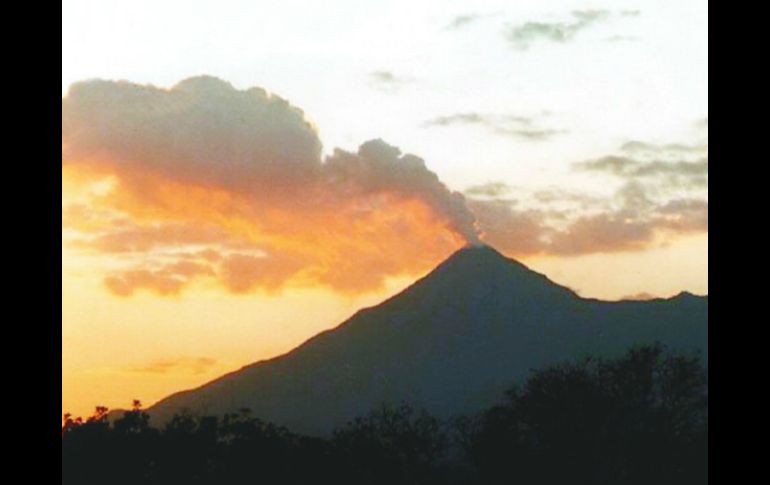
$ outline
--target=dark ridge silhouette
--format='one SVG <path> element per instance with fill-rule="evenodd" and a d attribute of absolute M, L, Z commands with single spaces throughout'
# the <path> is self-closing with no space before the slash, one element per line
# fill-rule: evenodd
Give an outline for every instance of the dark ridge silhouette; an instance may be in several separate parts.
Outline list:
<path fill-rule="evenodd" d="M 669 299 L 610 302 L 584 298 L 487 246 L 471 246 L 461 249 L 408 288 L 376 306 L 363 309 L 334 329 L 319 334 L 285 355 L 255 363 L 221 377 L 201 387 L 171 395 L 147 410 L 154 424 L 167 423 L 175 413 L 185 410 L 195 415 L 222 416 L 249 407 L 256 416 L 299 433 L 327 437 L 333 429 L 383 403 L 408 402 L 442 419 L 461 414 L 474 413 L 493 405 L 511 382 L 523 379 L 531 369 L 585 355 L 616 356 L 632 345 L 658 341 L 677 351 L 698 352 L 708 361 L 708 298 L 685 293 Z"/>
<path fill-rule="evenodd" d="M 527 379 L 508 389 L 498 404 L 473 415 L 444 420 L 405 404 L 379 407 L 335 429 L 328 438 L 313 438 L 261 420 L 247 409 L 217 417 L 176 414 L 161 428 L 153 428 L 139 401 L 111 424 L 103 407 L 87 420 L 66 416 L 62 431 L 62 485 L 120 485 L 153 484 L 238 485 L 248 483 L 367 485 L 491 485 L 517 483 L 532 485 L 562 485 L 566 483 L 601 485 L 690 485 L 708 483 L 708 375 L 699 358 L 666 351 L 662 344 L 635 347 L 616 359 L 589 357 L 553 365 L 531 372 Z"/>

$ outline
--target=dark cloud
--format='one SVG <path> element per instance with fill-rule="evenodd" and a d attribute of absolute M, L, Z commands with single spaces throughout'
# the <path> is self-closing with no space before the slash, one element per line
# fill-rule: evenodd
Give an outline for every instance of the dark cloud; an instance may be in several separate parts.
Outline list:
<path fill-rule="evenodd" d="M 623 184 L 611 198 L 605 198 L 559 189 L 536 190 L 529 197 L 512 200 L 493 197 L 494 191 L 482 194 L 484 198 L 467 193 L 469 205 L 477 216 L 483 239 L 511 255 L 526 256 L 535 254 L 573 256 L 585 254 L 641 250 L 653 244 L 658 234 L 690 234 L 708 231 L 708 202 L 703 199 L 689 197 L 660 200 L 650 192 L 650 187 L 636 180 L 632 180 Z"/>
<path fill-rule="evenodd" d="M 306 120 L 303 112 L 283 99 L 260 88 L 237 90 L 228 83 L 213 77 L 203 76 L 184 80 L 169 90 L 129 83 L 96 80 L 72 84 L 62 104 L 63 163 L 86 163 L 90 161 L 122 170 L 152 171 L 159 174 L 192 183 L 212 184 L 248 192 L 257 184 L 280 188 L 314 176 L 320 168 L 321 143 L 312 124 Z"/>
<path fill-rule="evenodd" d="M 238 90 L 223 81 L 206 77 L 187 80 L 168 90 L 122 82 L 93 81 L 74 85 L 62 102 L 62 178 L 76 173 L 82 184 L 109 182 L 109 189 L 62 208 L 63 227 L 78 234 L 68 239 L 74 247 L 113 258 L 103 282 L 115 295 L 128 296 L 142 290 L 168 296 L 179 294 L 199 279 L 215 283 L 231 292 L 278 291 L 288 284 L 311 286 L 324 285 L 344 293 L 378 290 L 388 277 L 423 273 L 462 244 L 483 239 L 509 254 L 579 254 L 637 249 L 650 244 L 658 232 L 684 233 L 708 230 L 708 202 L 685 192 L 660 198 L 662 181 L 680 186 L 707 178 L 707 160 L 694 146 L 627 143 L 621 154 L 582 162 L 575 167 L 588 172 L 612 174 L 624 183 L 614 196 L 606 199 L 556 188 L 539 189 L 527 198 L 504 183 L 494 182 L 468 188 L 464 195 L 449 189 L 421 158 L 378 139 L 365 142 L 355 151 L 335 150 L 324 159 L 316 130 L 299 109 L 260 88 Z M 539 117 L 464 112 L 432 119 L 426 126 L 478 125 L 502 134 L 518 131 L 521 138 L 542 130 Z"/>
<path fill-rule="evenodd" d="M 468 198 L 468 203 L 478 218 L 478 223 L 483 235 L 483 240 L 504 253 L 516 256 L 521 256 L 541 253 L 546 250 L 547 243 L 544 237 L 549 233 L 549 229 L 542 220 L 539 211 L 519 210 L 509 201 L 505 200 Z"/>
<path fill-rule="evenodd" d="M 242 92 L 217 78 L 201 77 L 186 80 L 167 90 L 121 82 L 95 81 L 75 84 L 62 102 L 63 164 L 100 164 L 119 171 L 124 178 L 134 183 L 148 171 L 173 180 L 239 191 L 260 197 L 277 192 L 286 199 L 286 192 L 300 191 L 305 196 L 320 192 L 325 196 L 336 193 L 348 198 L 354 192 L 369 194 L 376 191 L 405 192 L 409 197 L 420 198 L 424 195 L 427 203 L 447 216 L 458 217 L 452 224 L 467 237 L 472 237 L 472 215 L 463 207 L 461 195 L 451 193 L 421 159 L 411 154 L 402 155 L 399 149 L 377 139 L 364 143 L 356 155 L 338 149 L 324 164 L 321 158 L 321 143 L 311 123 L 305 120 L 304 113 L 279 97 L 255 87 Z"/>
<path fill-rule="evenodd" d="M 501 182 L 489 182 L 485 184 L 468 187 L 464 192 L 467 196 L 482 196 L 498 198 L 510 192 L 511 188 L 508 184 Z"/>
<path fill-rule="evenodd" d="M 708 201 L 700 199 L 686 198 L 669 201 L 657 209 L 664 224 L 669 228 L 681 231 L 708 231 Z"/>
<path fill-rule="evenodd" d="M 704 154 L 708 152 L 708 146 L 705 142 L 704 144 L 690 145 L 678 143 L 657 144 L 635 140 L 630 140 L 621 146 L 622 151 L 634 154 L 651 155 L 655 155 L 666 154 L 670 155 L 693 154 Z"/>
<path fill-rule="evenodd" d="M 704 189 L 708 188 L 708 140 L 698 144 L 670 143 L 661 144 L 632 140 L 623 144 L 620 148 L 621 154 L 615 154 L 575 163 L 572 168 L 582 171 L 608 174 L 626 180 L 646 180 L 655 183 L 660 189 L 671 190 L 686 189 L 684 190 Z"/>
<path fill-rule="evenodd" d="M 369 73 L 368 77 L 371 86 L 384 92 L 393 93 L 397 91 L 402 87 L 413 82 L 412 78 L 403 76 L 399 76 L 390 71 L 382 70 Z"/>
<path fill-rule="evenodd" d="M 575 220 L 564 230 L 553 235 L 547 246 L 547 252 L 551 254 L 568 255 L 576 255 L 603 252 L 612 252 L 638 250 L 647 246 L 652 240 L 655 233 L 655 224 L 649 221 L 629 219 L 610 213 L 605 213 L 581 217 Z"/>
<path fill-rule="evenodd" d="M 337 149 L 325 164 L 325 177 L 332 183 L 336 185 L 343 181 L 342 190 L 346 197 L 376 193 L 401 193 L 406 196 L 421 199 L 438 214 L 447 218 L 452 229 L 469 242 L 476 242 L 475 217 L 467 208 L 462 194 L 450 191 L 439 179 L 437 175 L 428 169 L 423 159 L 411 154 L 402 154 L 398 148 L 379 139 L 369 141 L 361 145 L 356 155 Z"/>
<path fill-rule="evenodd" d="M 565 130 L 559 130 L 540 126 L 540 117 L 512 115 L 499 115 L 474 112 L 463 112 L 449 115 L 439 116 L 423 123 L 423 127 L 446 127 L 456 125 L 479 125 L 497 134 L 530 141 L 542 141 L 567 132 Z"/>
<path fill-rule="evenodd" d="M 370 78 L 375 81 L 382 83 L 391 84 L 398 83 L 399 79 L 391 72 L 387 71 L 374 71 L 369 74 Z"/>
<path fill-rule="evenodd" d="M 478 13 L 469 13 L 453 17 L 444 28 L 444 30 L 451 31 L 458 31 L 470 26 L 483 20 L 499 16 L 502 12 L 498 12 Z"/>
<path fill-rule="evenodd" d="M 317 132 L 301 110 L 260 88 L 240 90 L 216 78 L 204 77 L 185 80 L 169 90 L 123 82 L 95 81 L 74 84 L 62 102 L 62 175 L 77 173 L 79 178 L 110 179 L 111 190 L 63 209 L 63 225 L 78 232 L 74 246 L 122 258 L 133 266 L 108 274 L 104 282 L 113 293 L 127 296 L 140 289 L 167 295 L 177 294 L 197 278 L 210 277 L 231 291 L 275 290 L 291 281 L 307 284 L 325 284 L 344 291 L 364 291 L 378 288 L 388 276 L 422 271 L 464 242 L 477 242 L 475 218 L 461 193 L 450 191 L 422 159 L 377 139 L 363 143 L 355 153 L 337 149 L 323 160 Z M 351 257 L 362 263 L 358 269 L 345 267 L 344 261 Z M 190 255 L 208 253 L 209 259 Z"/>
<path fill-rule="evenodd" d="M 624 182 L 614 196 L 614 209 L 578 219 L 553 241 L 553 250 L 564 253 L 581 252 L 587 248 L 591 238 L 590 233 L 594 233 L 594 246 L 607 250 L 611 247 L 632 249 L 651 242 L 656 234 L 662 231 L 678 233 L 708 232 L 708 202 L 703 190 L 708 188 L 708 144 L 694 145 L 676 143 L 656 144 L 638 141 L 629 141 L 621 147 L 625 155 L 610 155 L 573 164 L 576 170 L 613 175 Z"/>
<path fill-rule="evenodd" d="M 548 41 L 558 43 L 564 43 L 570 41 L 581 31 L 597 23 L 606 19 L 610 16 L 610 12 L 605 10 L 580 10 L 571 12 L 571 20 L 564 22 L 528 22 L 518 25 L 508 27 L 506 31 L 506 38 L 515 48 L 523 50 L 528 49 L 532 43 L 539 41 Z"/>
<path fill-rule="evenodd" d="M 447 24 L 446 29 L 449 30 L 457 30 L 462 28 L 470 24 L 475 22 L 481 18 L 481 14 L 477 14 L 470 14 L 460 15 L 455 17 Z"/>
<path fill-rule="evenodd" d="M 474 112 L 468 112 L 466 113 L 455 113 L 457 114 L 439 116 L 431 120 L 425 121 L 424 126 L 449 126 L 455 124 L 486 124 L 491 123 L 493 119 L 489 116 Z M 523 118 L 522 121 L 530 121 L 526 118 Z"/>
<path fill-rule="evenodd" d="M 547 205 L 554 204 L 570 204 L 582 209 L 589 209 L 605 205 L 605 199 L 597 196 L 581 192 L 572 191 L 558 188 L 548 188 L 544 189 L 536 190 L 532 195 L 533 200 L 539 203 Z"/>
<path fill-rule="evenodd" d="M 602 172 L 628 179 L 646 177 L 669 176 L 696 177 L 704 177 L 708 175 L 708 158 L 701 158 L 694 161 L 678 160 L 673 161 L 663 160 L 646 161 L 624 156 L 609 155 L 601 158 L 576 163 L 572 166 L 578 170 L 596 172 Z"/>

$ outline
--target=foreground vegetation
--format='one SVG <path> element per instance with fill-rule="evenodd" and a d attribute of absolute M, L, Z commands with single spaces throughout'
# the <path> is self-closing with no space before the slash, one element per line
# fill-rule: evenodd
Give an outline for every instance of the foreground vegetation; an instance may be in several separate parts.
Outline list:
<path fill-rule="evenodd" d="M 524 384 L 510 389 L 501 404 L 475 416 L 461 417 L 444 422 L 408 406 L 385 406 L 347 424 L 328 438 L 305 437 L 253 417 L 247 409 L 220 418 L 178 414 L 160 430 L 153 427 L 138 401 L 122 418 L 109 422 L 106 408 L 100 408 L 88 419 L 65 417 L 62 433 L 62 484 L 102 484 L 298 484 L 323 483 L 369 485 L 418 484 L 697 484 L 707 483 L 708 435 L 708 373 L 697 357 L 667 352 L 661 345 L 635 347 L 619 358 L 610 360 L 591 358 L 535 370 Z"/>

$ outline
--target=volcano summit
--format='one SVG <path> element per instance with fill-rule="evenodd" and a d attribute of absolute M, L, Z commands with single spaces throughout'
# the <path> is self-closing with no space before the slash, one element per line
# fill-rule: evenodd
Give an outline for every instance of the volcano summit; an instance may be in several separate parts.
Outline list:
<path fill-rule="evenodd" d="M 407 289 L 376 306 L 362 309 L 337 327 L 313 337 L 285 355 L 254 363 L 195 389 L 171 395 L 147 410 L 156 426 L 183 409 L 201 415 L 220 415 L 248 407 L 254 416 L 302 433 L 322 435 L 383 403 L 398 404 L 402 402 L 424 408 L 440 418 L 479 411 L 497 403 L 512 384 L 523 380 L 531 369 L 589 354 L 617 356 L 633 345 L 659 341 L 674 350 L 699 352 L 708 360 L 708 298 L 684 293 L 669 299 L 610 302 L 584 298 L 487 246 L 471 246 L 461 249 Z"/>

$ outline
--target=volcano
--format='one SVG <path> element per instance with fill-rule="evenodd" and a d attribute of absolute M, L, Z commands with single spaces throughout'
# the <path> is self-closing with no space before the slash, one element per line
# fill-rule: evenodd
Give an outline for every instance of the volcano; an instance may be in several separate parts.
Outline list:
<path fill-rule="evenodd" d="M 708 297 L 684 293 L 668 299 L 611 302 L 584 298 L 487 246 L 469 246 L 456 252 L 427 275 L 398 294 L 373 307 L 363 309 L 332 330 L 322 332 L 286 354 L 246 366 L 195 389 L 173 394 L 147 409 L 154 424 L 166 422 L 174 413 L 186 410 L 197 415 L 221 415 L 247 407 L 257 417 L 309 435 L 326 435 L 338 426 L 383 404 L 408 403 L 443 418 L 480 411 L 500 402 L 506 389 L 526 378 L 532 369 L 586 355 L 617 356 L 633 345 L 660 342 L 677 351 L 698 352 L 708 360 Z"/>

